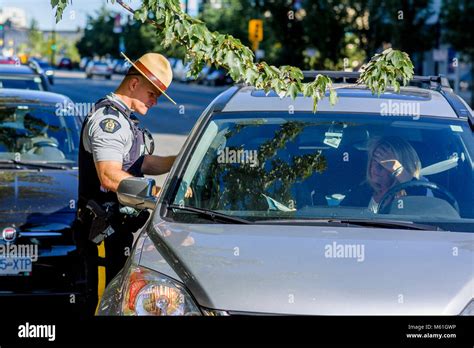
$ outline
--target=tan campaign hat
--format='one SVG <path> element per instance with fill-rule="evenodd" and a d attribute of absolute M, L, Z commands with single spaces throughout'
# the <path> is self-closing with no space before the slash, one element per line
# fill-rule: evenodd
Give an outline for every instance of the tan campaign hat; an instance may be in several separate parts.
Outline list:
<path fill-rule="evenodd" d="M 121 51 L 122 56 L 139 72 L 176 106 L 176 102 L 165 92 L 171 83 L 172 81 L 172 70 L 169 62 L 163 55 L 156 53 L 148 53 L 139 58 L 137 61 L 133 62 Z"/>

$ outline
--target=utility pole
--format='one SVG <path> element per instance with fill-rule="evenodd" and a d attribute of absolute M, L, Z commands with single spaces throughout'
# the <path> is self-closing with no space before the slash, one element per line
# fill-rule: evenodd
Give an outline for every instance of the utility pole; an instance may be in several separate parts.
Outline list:
<path fill-rule="evenodd" d="M 51 66 L 55 66 L 55 53 L 57 48 L 56 41 L 56 33 L 55 28 L 53 28 L 52 35 L 51 51 Z"/>

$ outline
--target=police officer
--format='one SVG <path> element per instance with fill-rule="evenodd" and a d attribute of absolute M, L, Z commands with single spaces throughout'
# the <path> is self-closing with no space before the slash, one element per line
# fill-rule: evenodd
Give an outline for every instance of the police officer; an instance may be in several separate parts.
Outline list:
<path fill-rule="evenodd" d="M 162 157 L 152 155 L 153 141 L 149 132 L 140 128 L 134 112 L 145 115 L 150 108 L 156 104 L 159 97 L 164 95 L 176 104 L 165 92 L 172 80 L 172 71 L 168 60 L 160 54 L 147 53 L 134 63 L 125 56 L 132 66 L 115 92 L 98 101 L 83 123 L 79 154 L 79 191 L 78 214 L 75 227 L 75 237 L 79 250 L 85 261 L 85 276 L 87 280 L 86 305 L 88 313 L 94 313 L 106 285 L 121 269 L 130 253 L 133 240 L 133 233 L 143 226 L 150 214 L 146 211 L 139 212 L 119 205 L 116 193 L 120 181 L 130 176 L 159 175 L 169 171 L 176 156 Z M 146 149 L 145 137 L 149 137 L 151 147 Z"/>

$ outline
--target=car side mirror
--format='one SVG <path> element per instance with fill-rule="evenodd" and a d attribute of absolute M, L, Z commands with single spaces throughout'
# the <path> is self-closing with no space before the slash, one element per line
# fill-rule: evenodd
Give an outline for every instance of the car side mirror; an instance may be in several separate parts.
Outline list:
<path fill-rule="evenodd" d="M 157 198 L 153 194 L 153 188 L 155 185 L 155 180 L 150 178 L 130 177 L 122 180 L 119 185 L 117 192 L 118 199 L 121 204 L 127 206 L 137 209 L 141 210 L 148 209 L 154 209 L 157 202 Z"/>

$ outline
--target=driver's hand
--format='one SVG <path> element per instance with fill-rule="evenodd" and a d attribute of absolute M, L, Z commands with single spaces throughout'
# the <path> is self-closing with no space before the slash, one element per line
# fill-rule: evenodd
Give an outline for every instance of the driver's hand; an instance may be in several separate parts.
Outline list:
<path fill-rule="evenodd" d="M 192 198 L 193 196 L 193 191 L 191 187 L 187 187 L 186 193 L 185 194 L 185 198 Z"/>
<path fill-rule="evenodd" d="M 381 146 L 382 147 L 377 148 L 373 155 L 373 159 L 389 172 L 391 174 L 403 167 L 401 163 L 395 158 L 395 156 L 392 151 L 386 148 Z"/>
<path fill-rule="evenodd" d="M 390 174 L 394 175 L 398 182 L 403 183 L 409 181 L 413 179 L 413 174 L 409 173 L 397 159 L 391 150 L 385 147 L 381 146 L 375 151 L 373 155 L 373 159 L 389 172 Z"/>

